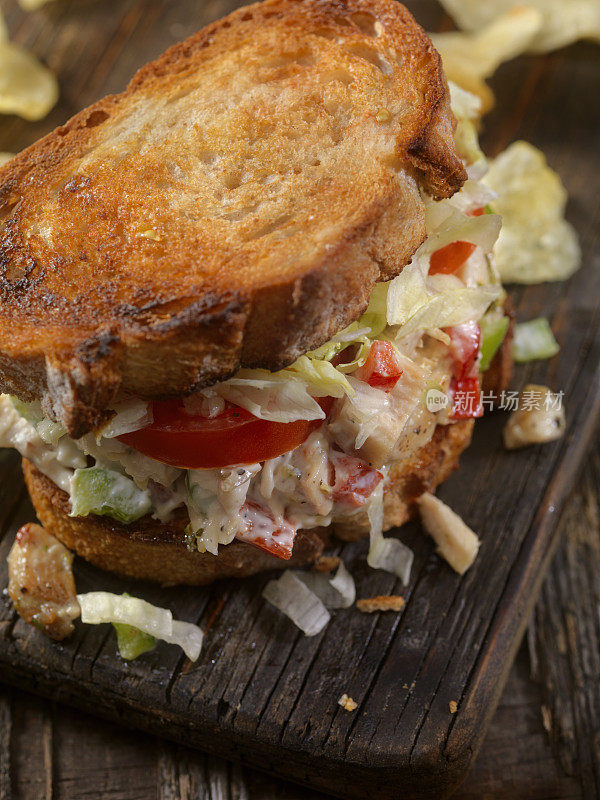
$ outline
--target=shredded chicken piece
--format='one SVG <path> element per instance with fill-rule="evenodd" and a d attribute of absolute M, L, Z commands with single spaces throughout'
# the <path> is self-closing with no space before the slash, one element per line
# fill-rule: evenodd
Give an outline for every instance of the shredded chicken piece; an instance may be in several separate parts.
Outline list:
<path fill-rule="evenodd" d="M 72 569 L 73 554 L 40 525 L 29 523 L 19 529 L 8 557 L 9 573 L 8 592 L 19 615 L 27 622 L 40 629 L 53 639 L 62 640 L 74 631 L 73 621 L 80 615 Z"/>

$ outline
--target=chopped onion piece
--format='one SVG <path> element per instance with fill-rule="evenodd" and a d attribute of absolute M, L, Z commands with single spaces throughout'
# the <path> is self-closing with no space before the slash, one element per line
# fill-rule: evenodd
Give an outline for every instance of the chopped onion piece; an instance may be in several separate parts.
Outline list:
<path fill-rule="evenodd" d="M 99 591 L 76 595 L 81 607 L 81 621 L 88 624 L 118 623 L 132 626 L 143 632 L 172 644 L 178 644 L 183 650 L 188 658 L 193 661 L 197 660 L 202 645 L 203 633 L 195 624 L 184 622 L 174 621 L 170 610 L 158 607 L 138 598 Z"/>
<path fill-rule="evenodd" d="M 372 495 L 368 505 L 368 516 L 371 527 L 370 536 L 370 544 L 367 561 L 370 567 L 377 569 L 381 569 L 396 575 L 404 585 L 409 583 L 414 556 L 413 552 L 399 540 L 391 537 L 385 538 L 382 533 L 383 525 L 383 484 L 380 484 Z"/>
<path fill-rule="evenodd" d="M 326 607 L 331 609 L 340 608 L 346 608 L 354 604 L 356 593 L 354 580 L 342 562 L 341 562 L 334 577 L 319 572 L 302 572 L 298 571 L 293 573 L 301 582 L 321 600 Z"/>
<path fill-rule="evenodd" d="M 264 588 L 262 595 L 265 599 L 284 614 L 308 636 L 316 635 L 327 625 L 330 619 L 330 615 L 322 601 L 292 572 L 288 570 L 283 573 L 279 579 L 269 581 Z"/>
<path fill-rule="evenodd" d="M 429 493 L 424 493 L 417 500 L 424 528 L 436 543 L 438 552 L 458 574 L 464 574 L 474 561 L 480 545 L 480 541 L 476 534 L 468 527 L 460 517 L 438 498 Z"/>
<path fill-rule="evenodd" d="M 513 344 L 513 356 L 515 361 L 519 363 L 549 358 L 557 354 L 560 349 L 546 318 L 539 318 L 515 325 Z"/>
<path fill-rule="evenodd" d="M 147 402 L 136 399 L 130 399 L 117 404 L 113 409 L 116 413 L 106 425 L 100 430 L 99 434 L 105 438 L 112 438 L 132 432 L 148 426 L 153 422 L 152 408 Z"/>

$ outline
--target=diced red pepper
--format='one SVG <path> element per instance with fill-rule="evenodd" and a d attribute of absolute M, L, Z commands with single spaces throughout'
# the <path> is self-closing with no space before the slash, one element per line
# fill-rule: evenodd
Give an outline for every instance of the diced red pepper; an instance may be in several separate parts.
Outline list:
<path fill-rule="evenodd" d="M 451 339 L 450 350 L 454 360 L 454 377 L 459 380 L 468 377 L 476 377 L 478 373 L 477 363 L 480 352 L 482 339 L 480 326 L 477 322 L 472 321 L 444 329 Z"/>
<path fill-rule="evenodd" d="M 296 533 L 296 529 L 291 523 L 284 519 L 279 523 L 275 520 L 270 510 L 251 501 L 247 501 L 242 508 L 242 515 L 246 523 L 246 529 L 235 534 L 238 540 L 243 541 L 267 552 L 282 560 L 289 560 L 292 554 L 294 541 Z"/>
<path fill-rule="evenodd" d="M 474 377 L 467 377 L 459 379 L 453 378 L 450 385 L 450 392 L 452 400 L 452 412 L 449 417 L 454 420 L 477 418 L 482 417 L 484 412 L 481 394 L 481 389 L 479 376 Z"/>
<path fill-rule="evenodd" d="M 391 391 L 395 386 L 403 372 L 397 352 L 390 342 L 376 339 L 372 344 L 365 362 L 355 373 L 355 377 L 366 382 L 371 386 L 387 392 Z"/>
<path fill-rule="evenodd" d="M 458 271 L 475 250 L 477 245 L 464 241 L 455 241 L 433 252 L 430 258 L 430 265 L 429 274 L 452 274 Z"/>
<path fill-rule="evenodd" d="M 333 473 L 332 497 L 334 501 L 356 508 L 364 505 L 383 478 L 382 473 L 371 467 L 365 462 L 358 458 L 333 450 L 330 456 L 330 463 Z"/>
<path fill-rule="evenodd" d="M 467 212 L 466 211 L 467 216 L 475 217 L 483 215 L 487 212 L 485 207 L 480 207 Z"/>

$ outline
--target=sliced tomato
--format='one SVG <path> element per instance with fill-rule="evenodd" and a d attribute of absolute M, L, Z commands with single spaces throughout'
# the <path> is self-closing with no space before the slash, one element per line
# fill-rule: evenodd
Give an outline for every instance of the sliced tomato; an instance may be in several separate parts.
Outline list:
<path fill-rule="evenodd" d="M 272 422 L 260 419 L 238 406 L 228 405 L 220 416 L 210 418 L 187 414 L 181 399 L 153 403 L 154 422 L 145 428 L 117 437 L 123 442 L 142 453 L 162 462 L 185 469 L 220 468 L 240 464 L 257 463 L 280 455 L 294 449 L 307 439 L 311 432 L 322 424 L 322 420 L 307 421 L 303 420 L 287 423 Z M 327 414 L 333 402 L 333 398 L 320 398 L 318 402 Z"/>
<path fill-rule="evenodd" d="M 472 243 L 464 241 L 455 241 L 433 252 L 430 258 L 430 265 L 429 274 L 453 274 L 460 268 L 476 249 L 476 245 Z"/>
<path fill-rule="evenodd" d="M 398 355 L 392 344 L 387 341 L 377 340 L 372 343 L 365 363 L 355 372 L 355 377 L 366 382 L 371 386 L 388 392 L 393 389 L 403 372 Z"/>
<path fill-rule="evenodd" d="M 330 464 L 333 472 L 332 491 L 332 497 L 334 501 L 356 508 L 364 505 L 383 478 L 382 473 L 371 467 L 361 459 L 333 450 L 330 455 Z"/>
<path fill-rule="evenodd" d="M 480 353 L 482 340 L 481 329 L 478 323 L 473 321 L 444 329 L 451 339 L 450 348 L 454 361 L 454 377 L 459 380 L 468 377 L 476 376 L 478 372 L 477 361 Z"/>
<path fill-rule="evenodd" d="M 478 418 L 482 416 L 484 412 L 481 394 L 481 388 L 479 376 L 456 379 L 452 379 L 450 386 L 450 392 L 452 400 L 452 409 L 451 418 L 456 420 L 463 419 Z"/>
<path fill-rule="evenodd" d="M 242 515 L 246 523 L 246 530 L 236 534 L 236 538 L 265 551 L 280 559 L 287 560 L 291 559 L 296 532 L 296 528 L 285 519 L 278 523 L 271 514 L 270 510 L 251 501 L 247 501 L 242 509 Z"/>

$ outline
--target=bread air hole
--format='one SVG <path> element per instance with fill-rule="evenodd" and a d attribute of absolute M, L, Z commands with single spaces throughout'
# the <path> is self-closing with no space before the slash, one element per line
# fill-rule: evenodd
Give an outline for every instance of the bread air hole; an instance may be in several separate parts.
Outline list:
<path fill-rule="evenodd" d="M 346 45 L 347 52 L 361 59 L 370 63 L 387 76 L 393 74 L 393 68 L 389 61 L 382 56 L 377 50 L 363 43 L 355 43 Z"/>
<path fill-rule="evenodd" d="M 325 84 L 327 83 L 338 82 L 345 86 L 349 86 L 354 80 L 354 76 L 348 71 L 340 69 L 326 71 L 320 75 L 321 82 Z"/>
<path fill-rule="evenodd" d="M 260 239 L 277 231 L 289 222 L 292 218 L 292 214 L 283 214 L 271 222 L 261 227 L 257 230 L 248 234 L 245 241 L 252 241 Z M 295 233 L 295 229 L 293 227 L 283 233 L 286 238 L 293 235 Z"/>
<path fill-rule="evenodd" d="M 366 36 L 376 38 L 380 36 L 382 32 L 382 26 L 378 19 L 369 13 L 358 12 L 351 15 L 351 19 L 354 23 Z"/>
<path fill-rule="evenodd" d="M 89 116 L 86 121 L 85 126 L 88 128 L 92 128 L 97 126 L 101 124 L 109 118 L 109 114 L 102 110 L 94 110 Z"/>

